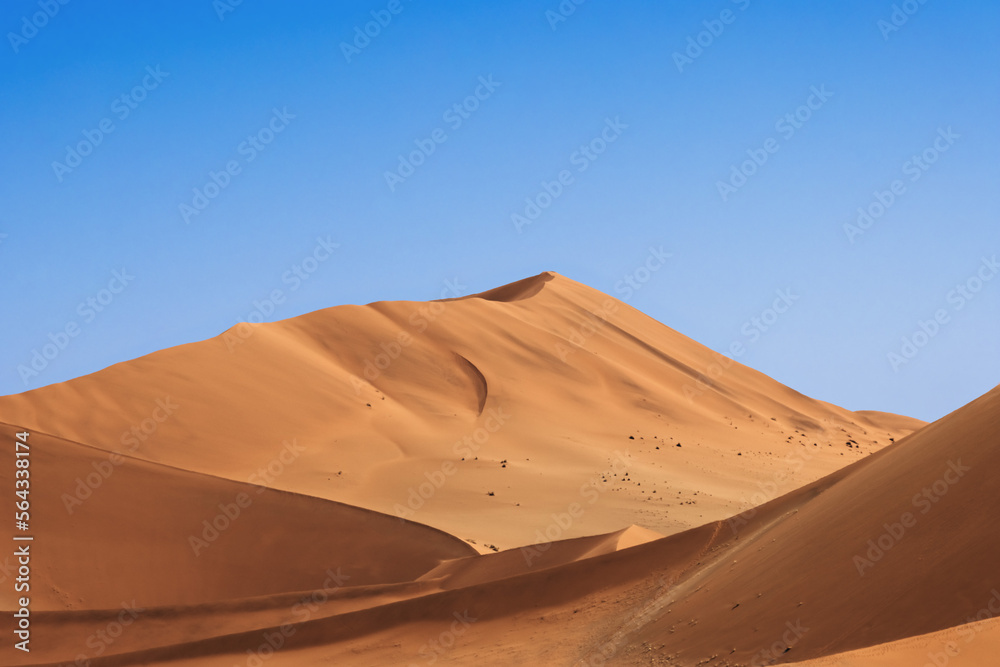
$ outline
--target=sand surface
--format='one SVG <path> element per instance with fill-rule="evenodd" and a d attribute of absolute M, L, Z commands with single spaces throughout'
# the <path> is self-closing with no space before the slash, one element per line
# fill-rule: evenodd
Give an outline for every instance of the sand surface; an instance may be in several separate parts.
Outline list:
<path fill-rule="evenodd" d="M 950 641 L 961 645 L 949 664 L 974 664 L 997 644 L 990 602 L 1000 584 L 998 498 L 1000 391 L 996 390 L 934 424 L 874 411 L 853 412 L 807 397 L 694 342 L 621 302 L 556 274 L 546 273 L 477 295 L 438 303 L 390 302 L 332 308 L 281 322 L 237 327 L 213 339 L 158 352 L 72 381 L 0 399 L 0 438 L 31 431 L 33 488 L 32 653 L 0 646 L 1 664 L 100 664 L 269 665 L 597 665 L 918 664 Z M 0 489 L 13 496 L 13 467 L 1 466 Z M 13 587 L 2 586 L 0 606 L 15 609 Z"/>

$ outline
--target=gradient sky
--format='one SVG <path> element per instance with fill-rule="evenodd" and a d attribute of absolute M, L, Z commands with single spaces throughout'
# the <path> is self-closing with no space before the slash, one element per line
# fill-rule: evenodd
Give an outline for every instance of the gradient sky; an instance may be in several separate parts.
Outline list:
<path fill-rule="evenodd" d="M 739 360 L 804 393 L 854 409 L 880 409 L 933 420 L 986 392 L 1000 380 L 1000 282 L 982 262 L 1000 254 L 998 159 L 1000 152 L 1000 4 L 979 0 L 900 3 L 893 25 L 893 2 L 850 1 L 570 2 L 537 1 L 490 3 L 427 0 L 307 2 L 181 0 L 168 2 L 6 1 L 0 8 L 0 60 L 2 333 L 0 395 L 70 379 L 168 346 L 213 337 L 254 312 L 254 302 L 281 288 L 286 299 L 267 319 L 280 319 L 339 304 L 440 297 L 454 279 L 469 294 L 550 269 L 616 296 L 716 351 L 744 342 Z M 518 230 L 512 221 L 564 169 L 573 179 L 532 223 Z M 447 139 L 391 190 L 385 174 L 436 132 Z M 849 239 L 845 227 L 897 180 L 900 193 L 864 232 Z M 69 325 L 77 332 L 37 375 L 23 379 L 18 369 Z M 232 161 L 240 171 L 186 222 L 180 209 Z M 633 295 L 619 283 L 643 265 L 653 247 L 672 255 Z M 340 245 L 305 281 L 288 273 L 313 253 L 319 237 Z M 725 201 L 717 185 L 754 154 L 768 157 Z M 594 160 L 576 151 L 602 135 L 609 119 L 625 126 Z M 378 17 L 377 35 L 346 55 L 343 46 Z M 777 319 L 767 313 L 780 289 L 798 297 Z M 101 293 L 122 269 L 133 277 L 119 294 Z M 479 90 L 467 118 L 445 113 Z M 923 344 L 903 358 L 903 338 Z M 90 313 L 87 298 L 111 302 Z M 796 111 L 807 121 L 777 124 Z M 66 156 L 83 141 L 83 157 Z M 926 151 L 933 164 L 911 162 Z M 890 352 L 906 360 L 894 369 Z"/>

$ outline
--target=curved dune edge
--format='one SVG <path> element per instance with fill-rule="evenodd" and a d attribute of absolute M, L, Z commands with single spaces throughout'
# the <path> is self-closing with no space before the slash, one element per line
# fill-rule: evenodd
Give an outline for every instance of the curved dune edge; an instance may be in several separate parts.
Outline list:
<path fill-rule="evenodd" d="M 534 296 L 544 289 L 547 283 L 557 277 L 556 273 L 549 271 L 527 278 L 496 288 L 475 294 L 458 298 L 462 299 L 480 299 L 488 301 L 505 302 L 511 302 L 524 300 Z"/>
<path fill-rule="evenodd" d="M 32 475 L 46 484 L 31 500 L 38 548 L 46 553 L 33 577 L 32 603 L 34 611 L 112 609 L 135 598 L 142 607 L 197 604 L 311 589 L 331 571 L 342 571 L 353 585 L 391 584 L 412 581 L 444 560 L 477 553 L 468 544 L 436 529 L 341 503 L 195 473 L 124 456 L 110 457 L 99 449 L 36 432 L 30 435 Z M 0 469 L 0 487 L 13 493 L 13 470 Z M 0 607 L 14 609 L 14 590 L 0 588 Z M 0 423 L 0 437 L 11 442 L 17 429 Z M 0 532 L 12 537 L 12 525 Z M 406 559 L 393 552 L 406 552 Z"/>

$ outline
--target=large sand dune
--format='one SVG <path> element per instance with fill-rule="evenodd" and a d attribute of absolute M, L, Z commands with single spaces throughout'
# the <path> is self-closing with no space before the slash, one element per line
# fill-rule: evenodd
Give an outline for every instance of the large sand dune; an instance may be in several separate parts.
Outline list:
<path fill-rule="evenodd" d="M 507 548 L 547 539 L 609 533 L 634 523 L 667 534 L 729 516 L 784 493 L 885 446 L 922 425 L 916 420 L 871 412 L 854 413 L 802 395 L 696 343 L 617 300 L 555 274 L 547 273 L 478 295 L 439 303 L 387 302 L 333 308 L 273 324 L 239 326 L 214 339 L 169 349 L 72 381 L 0 399 L 0 414 L 6 421 L 102 449 L 187 470 L 348 503 L 435 526 L 461 538 Z M 291 439 L 302 449 L 277 475 L 260 475 Z M 551 527 L 553 513 L 562 513 L 575 501 L 588 508 L 569 528 Z"/>
<path fill-rule="evenodd" d="M 2 664 L 59 664 L 81 657 L 95 664 L 336 665 L 756 665 L 805 661 L 810 665 L 900 665 L 961 641 L 954 664 L 975 664 L 997 644 L 993 607 L 1000 613 L 998 539 L 1000 388 L 933 424 L 873 411 L 853 412 L 804 396 L 755 371 L 727 360 L 609 296 L 548 272 L 471 297 L 431 303 L 391 302 L 333 308 L 273 324 L 238 327 L 214 339 L 159 352 L 70 382 L 0 399 L 0 438 L 31 430 L 35 544 L 32 597 L 36 646 L 29 656 L 0 646 Z M 10 466 L 0 469 L 0 489 L 13 494 Z M 6 586 L 0 602 L 12 610 L 16 602 Z"/>

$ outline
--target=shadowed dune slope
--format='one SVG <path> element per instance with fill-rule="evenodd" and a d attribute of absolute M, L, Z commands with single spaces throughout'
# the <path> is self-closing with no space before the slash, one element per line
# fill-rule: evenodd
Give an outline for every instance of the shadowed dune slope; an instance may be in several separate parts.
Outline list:
<path fill-rule="evenodd" d="M 725 659 L 734 665 L 748 662 L 777 643 L 790 650 L 769 656 L 780 662 L 813 658 L 962 625 L 990 603 L 1000 583 L 997 557 L 1000 552 L 1000 480 L 995 473 L 1000 467 L 1000 392 L 999 388 L 848 470 L 832 475 L 837 480 L 804 503 L 798 491 L 774 502 L 767 512 L 786 512 L 769 524 L 747 526 L 714 564 L 696 576 L 700 587 L 683 595 L 633 638 L 637 641 L 663 646 L 680 664 L 694 665 L 726 648 L 733 652 Z M 798 636 L 788 629 L 807 629 Z"/>
<path fill-rule="evenodd" d="M 823 658 L 817 665 L 900 665 L 945 640 L 965 652 L 964 664 L 976 664 L 995 642 L 991 625 L 964 626 L 972 620 L 992 618 L 1000 608 L 1000 575 L 995 566 L 1000 540 L 996 506 L 1000 484 L 995 475 L 1000 456 L 995 434 L 1000 426 L 1000 388 L 889 448 L 735 518 L 623 549 L 610 550 L 608 536 L 554 543 L 533 566 L 523 567 L 533 548 L 444 563 L 426 577 L 440 577 L 446 590 L 419 600 L 404 601 L 307 626 L 275 664 L 409 664 L 447 624 L 450 614 L 463 610 L 477 619 L 474 630 L 460 636 L 446 654 L 448 664 L 667 665 L 729 667 L 784 663 Z M 206 664 L 225 664 L 223 655 L 246 638 L 204 645 Z"/>
<path fill-rule="evenodd" d="M 35 432 L 30 435 L 32 479 L 37 480 L 32 495 L 31 534 L 35 535 L 31 598 L 33 611 L 114 609 L 134 600 L 142 607 L 191 604 L 314 589 L 328 576 L 328 569 L 346 576 L 352 586 L 412 581 L 447 560 L 475 554 L 468 544 L 434 529 L 343 504 L 211 477 L 123 457 L 111 458 L 101 450 Z M 10 498 L 14 495 L 13 466 L 0 466 L 0 486 Z M 0 608 L 14 610 L 13 586 L 0 587 Z M 19 429 L 0 423 L 0 438 L 10 443 Z M 9 543 L 13 525 L 4 525 Z"/>
<path fill-rule="evenodd" d="M 622 619 L 608 618 L 603 598 L 619 595 L 620 590 L 678 579 L 691 570 L 711 547 L 717 535 L 717 525 L 703 527 L 624 550 L 575 560 L 553 568 L 520 568 L 520 572 L 496 581 L 491 576 L 457 589 L 445 590 L 334 616 L 313 615 L 305 620 L 292 618 L 281 649 L 268 658 L 268 664 L 330 664 L 389 665 L 425 662 L 427 641 L 454 627 L 458 617 L 477 632 L 461 633 L 470 642 L 469 655 L 449 654 L 447 662 L 457 659 L 462 664 L 521 665 L 516 656 L 527 648 L 530 655 L 549 654 L 564 662 L 579 651 L 595 628 L 622 625 Z M 274 626 L 167 644 L 150 643 L 150 647 L 92 660 L 94 667 L 153 663 L 219 665 L 245 661 L 246 651 L 258 648 L 265 636 L 281 630 Z M 550 615 L 548 635 L 532 640 L 522 634 L 522 623 L 532 624 Z M 514 634 L 516 646 L 496 646 Z"/>

